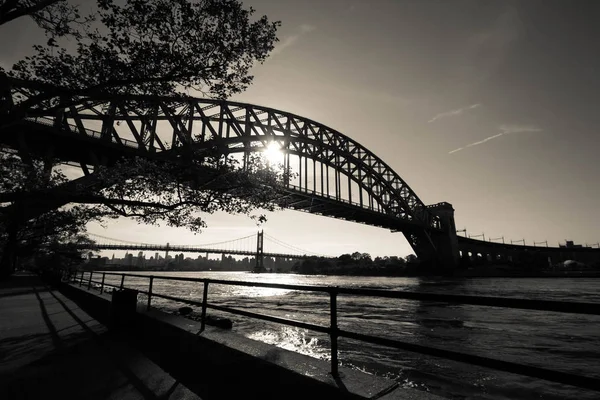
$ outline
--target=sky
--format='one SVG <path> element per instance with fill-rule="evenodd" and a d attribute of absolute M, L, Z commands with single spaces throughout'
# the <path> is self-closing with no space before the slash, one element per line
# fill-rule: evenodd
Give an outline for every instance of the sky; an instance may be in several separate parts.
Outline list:
<path fill-rule="evenodd" d="M 298 114 L 322 123 L 358 141 L 390 165 L 427 205 L 446 200 L 454 206 L 457 230 L 466 228 L 468 234 L 509 240 L 525 240 L 527 244 L 546 241 L 555 246 L 569 239 L 585 245 L 600 242 L 599 184 L 600 68 L 600 1 L 589 1 L 375 0 L 365 1 L 351 0 L 248 0 L 243 3 L 282 23 L 277 46 L 267 61 L 253 69 L 255 80 L 250 89 L 232 99 L 267 106 Z M 412 250 L 401 233 L 294 211 L 278 211 L 261 227 L 273 237 L 311 251 L 332 255 L 360 251 L 374 256 L 411 254 Z M 128 220 L 112 221 L 105 226 L 89 225 L 89 232 L 126 240 L 155 243 L 199 244 L 242 237 L 257 230 L 255 222 L 246 217 L 219 214 L 207 216 L 208 228 L 198 236 L 182 229 L 142 226 Z M 23 55 L 38 36 L 28 21 L 15 21 L 0 28 L 0 65 L 7 66 Z"/>

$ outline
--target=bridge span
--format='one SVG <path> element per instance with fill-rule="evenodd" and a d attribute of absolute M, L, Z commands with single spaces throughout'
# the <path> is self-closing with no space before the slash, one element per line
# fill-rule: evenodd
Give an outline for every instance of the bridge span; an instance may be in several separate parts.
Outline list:
<path fill-rule="evenodd" d="M 205 248 L 188 245 L 171 245 L 167 243 L 166 245 L 154 244 L 99 244 L 94 246 L 94 249 L 101 250 L 117 250 L 162 251 L 168 254 L 169 252 L 194 253 L 201 253 L 224 254 L 235 255 L 256 256 L 256 251 L 245 250 L 217 249 Z M 311 255 L 307 255 L 280 253 L 273 253 L 265 252 L 261 254 L 265 257 L 292 259 L 304 259 L 312 256 Z"/>
<path fill-rule="evenodd" d="M 255 271 L 264 271 L 264 257 L 284 259 L 304 259 L 316 256 L 321 257 L 334 258 L 328 255 L 315 253 L 281 241 L 265 233 L 261 230 L 254 234 L 226 241 L 194 245 L 138 243 L 111 238 L 95 234 L 88 235 L 93 239 L 103 241 L 92 244 L 83 244 L 78 247 L 85 250 L 117 250 L 160 251 L 165 253 L 165 260 L 168 259 L 169 252 L 190 253 L 223 254 L 247 256 L 255 257 Z M 275 250 L 265 251 L 265 238 L 269 248 Z"/>
<path fill-rule="evenodd" d="M 458 248 L 461 259 L 470 261 L 481 264 L 490 263 L 502 263 L 519 262 L 532 265 L 544 265 L 546 266 L 569 260 L 590 264 L 600 262 L 600 248 L 582 247 L 563 247 L 533 246 L 517 244 L 508 244 L 479 240 L 458 236 Z"/>

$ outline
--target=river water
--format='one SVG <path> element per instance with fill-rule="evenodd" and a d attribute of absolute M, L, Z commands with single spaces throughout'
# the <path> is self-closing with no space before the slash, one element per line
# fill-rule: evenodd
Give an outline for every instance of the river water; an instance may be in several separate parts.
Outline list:
<path fill-rule="evenodd" d="M 393 299 L 370 298 L 359 296 L 338 296 L 338 324 L 342 329 L 516 362 L 600 378 L 600 316 L 592 316 Z M 599 399 L 598 393 L 540 380 L 340 338 L 339 342 L 340 360 L 343 365 L 398 380 L 404 387 L 412 387 L 454 399 Z M 146 275 L 190 277 L 292 284 L 373 288 L 451 294 L 460 294 L 600 303 L 600 278 L 514 278 L 440 279 L 385 277 L 310 276 L 289 274 L 255 274 L 243 272 L 150 272 Z M 210 284 L 208 303 L 324 325 L 329 325 L 329 295 L 319 293 Z M 228 314 L 234 322 L 234 331 L 251 338 L 326 360 L 330 358 L 328 336 L 307 330 L 259 321 Z M 153 292 L 202 301 L 202 284 L 154 279 Z M 184 305 L 153 297 L 153 306 L 172 311 Z M 147 289 L 148 279 L 127 277 L 124 286 Z M 120 278 L 107 278 L 107 283 L 120 284 Z"/>

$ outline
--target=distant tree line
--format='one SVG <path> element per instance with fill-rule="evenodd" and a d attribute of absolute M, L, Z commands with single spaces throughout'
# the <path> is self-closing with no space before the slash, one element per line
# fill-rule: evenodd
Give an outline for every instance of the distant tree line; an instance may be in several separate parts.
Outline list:
<path fill-rule="evenodd" d="M 370 254 L 366 253 L 355 252 L 351 254 L 343 254 L 337 258 L 313 257 L 303 260 L 295 264 L 291 271 L 301 274 L 316 275 L 342 275 L 365 276 L 397 276 L 416 275 L 418 272 L 418 262 L 417 257 L 411 254 L 405 258 L 394 256 L 376 257 L 373 259 Z"/>
<path fill-rule="evenodd" d="M 126 259 L 119 259 L 111 260 L 107 257 L 90 258 L 88 261 L 79 260 L 81 268 L 93 270 L 121 270 L 125 271 L 138 270 L 181 271 L 252 271 L 257 263 L 255 257 L 245 257 L 241 259 L 236 259 L 235 257 L 223 255 L 220 259 L 211 259 L 204 257 L 199 257 L 195 259 L 190 257 L 184 258 L 184 254 L 182 253 L 173 258 L 165 259 L 161 258 L 157 260 L 152 257 L 142 260 L 138 257 L 132 257 L 129 263 Z M 263 262 L 266 271 L 286 273 L 291 271 L 290 270 L 297 261 L 283 258 L 264 257 Z"/>

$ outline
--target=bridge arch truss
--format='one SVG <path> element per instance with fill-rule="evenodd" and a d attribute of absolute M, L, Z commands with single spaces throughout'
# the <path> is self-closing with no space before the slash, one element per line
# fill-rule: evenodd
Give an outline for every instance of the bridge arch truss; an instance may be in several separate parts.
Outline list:
<path fill-rule="evenodd" d="M 347 204 L 350 209 L 360 209 L 382 216 L 394 222 L 386 227 L 403 232 L 414 249 L 434 246 L 428 233 L 441 230 L 440 218 L 430 210 L 409 186 L 391 167 L 360 143 L 333 129 L 307 118 L 272 108 L 237 102 L 210 99 L 138 96 L 63 98 L 55 97 L 29 110 L 25 119 L 32 123 L 43 124 L 57 128 L 76 139 L 93 139 L 115 148 L 123 148 L 140 155 L 177 153 L 186 148 L 217 148 L 220 154 L 238 156 L 245 160 L 252 153 L 264 151 L 272 143 L 276 143 L 282 154 L 283 165 L 296 173 L 286 184 L 291 193 L 302 193 L 308 198 L 319 198 Z M 16 82 L 11 86 L 10 107 L 17 107 L 45 89 L 27 83 Z"/>

